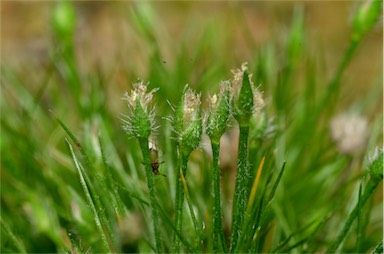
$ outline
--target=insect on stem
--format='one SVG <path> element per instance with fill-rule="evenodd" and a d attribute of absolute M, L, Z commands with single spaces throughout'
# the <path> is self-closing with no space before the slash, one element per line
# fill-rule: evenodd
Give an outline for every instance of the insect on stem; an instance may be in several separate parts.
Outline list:
<path fill-rule="evenodd" d="M 161 175 L 165 177 L 167 175 L 160 173 L 159 168 L 162 163 L 164 163 L 164 161 L 159 162 L 159 153 L 154 144 L 150 142 L 149 154 L 150 160 L 150 164 L 152 169 L 152 173 L 156 175 Z"/>

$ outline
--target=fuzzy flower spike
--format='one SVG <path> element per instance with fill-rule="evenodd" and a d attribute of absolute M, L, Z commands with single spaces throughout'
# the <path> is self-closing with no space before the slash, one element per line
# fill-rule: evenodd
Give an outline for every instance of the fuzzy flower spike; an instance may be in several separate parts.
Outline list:
<path fill-rule="evenodd" d="M 232 82 L 233 88 L 233 110 L 234 116 L 240 125 L 249 125 L 250 119 L 253 114 L 257 114 L 261 112 L 265 105 L 262 94 L 258 89 L 254 87 L 252 80 L 252 74 L 248 74 L 247 63 L 243 63 L 240 69 L 233 70 L 232 72 L 234 75 Z"/>
<path fill-rule="evenodd" d="M 184 89 L 182 100 L 179 106 L 176 111 L 175 122 L 175 130 L 180 148 L 181 152 L 186 155 L 189 155 L 193 150 L 197 148 L 200 142 L 202 134 L 202 121 L 200 105 L 201 104 L 200 95 L 191 90 L 187 85 Z"/>
<path fill-rule="evenodd" d="M 229 118 L 231 113 L 231 107 L 230 103 L 231 97 L 230 95 L 231 91 L 230 81 L 222 81 L 220 84 L 220 92 L 218 95 L 214 94 L 213 96 L 209 97 L 209 110 L 205 121 L 206 131 L 207 135 L 211 138 L 211 141 L 215 143 L 219 143 L 221 137 L 225 131 L 228 125 Z"/>
<path fill-rule="evenodd" d="M 152 101 L 153 95 L 159 88 L 154 89 L 147 93 L 147 85 L 144 85 L 142 80 L 139 82 L 134 84 L 130 94 L 127 91 L 124 95 L 123 100 L 127 100 L 128 110 L 128 114 L 123 114 L 123 118 L 121 119 L 123 123 L 123 128 L 128 135 L 137 138 L 147 138 L 150 136 L 151 132 L 156 130 L 154 118 L 154 112 L 150 105 Z"/>
<path fill-rule="evenodd" d="M 236 175 L 235 184 L 235 192 L 233 202 L 233 210 L 232 217 L 233 219 L 230 252 L 238 252 L 238 241 L 241 237 L 244 218 L 244 212 L 246 208 L 250 191 L 250 186 L 249 181 L 251 174 L 248 162 L 248 139 L 250 128 L 250 122 L 252 117 L 260 112 L 265 105 L 260 92 L 254 88 L 252 81 L 252 75 L 249 75 L 245 62 L 240 69 L 233 71 L 234 77 L 232 82 L 233 88 L 233 99 L 232 103 L 233 109 L 233 114 L 239 125 L 240 132 L 239 137 L 239 150 L 237 168 L 238 171 Z"/>
<path fill-rule="evenodd" d="M 176 198 L 175 202 L 176 212 L 176 218 L 175 223 L 177 231 L 182 232 L 184 194 L 184 190 L 181 176 L 186 177 L 188 160 L 192 151 L 197 148 L 201 140 L 202 132 L 202 121 L 200 105 L 201 104 L 200 95 L 191 90 L 187 85 L 184 89 L 182 99 L 176 110 L 174 120 L 174 131 L 176 135 L 178 146 L 178 167 L 179 171 L 176 175 L 176 179 L 177 183 L 176 188 Z M 172 253 L 180 253 L 180 240 L 178 236 L 175 236 Z"/>
<path fill-rule="evenodd" d="M 128 102 L 128 114 L 123 116 L 122 120 L 124 125 L 123 128 L 128 135 L 132 137 L 137 138 L 143 155 L 143 162 L 145 169 L 147 184 L 149 191 L 149 202 L 151 207 L 152 213 L 154 234 L 156 250 L 157 253 L 163 253 L 162 244 L 160 232 L 158 211 L 156 205 L 156 198 L 154 180 L 153 169 L 150 162 L 153 161 L 153 154 L 150 153 L 149 138 L 152 132 L 156 129 L 154 119 L 154 109 L 149 105 L 152 103 L 153 95 L 158 89 L 147 92 L 147 85 L 144 85 L 142 81 L 141 81 L 133 85 L 133 89 L 130 94 L 125 93 L 123 99 Z"/>

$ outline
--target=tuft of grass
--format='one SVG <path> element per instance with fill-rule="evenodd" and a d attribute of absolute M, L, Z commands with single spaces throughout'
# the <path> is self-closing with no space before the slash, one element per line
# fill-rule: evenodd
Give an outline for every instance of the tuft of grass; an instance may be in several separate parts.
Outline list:
<path fill-rule="evenodd" d="M 48 65 L 27 63 L 21 68 L 14 67 L 6 57 L 1 63 L 0 125 L 1 175 L 1 253 L 51 253 L 62 252 L 85 253 L 182 252 L 195 253 L 248 252 L 253 253 L 382 252 L 382 193 L 383 163 L 382 140 L 382 117 L 380 96 L 382 73 L 373 73 L 376 80 L 368 94 L 352 99 L 352 103 L 346 107 L 340 94 L 347 86 L 343 78 L 353 74 L 348 67 L 357 61 L 356 53 L 364 42 L 372 40 L 372 31 L 381 12 L 381 1 L 366 1 L 359 4 L 353 14 L 350 37 L 344 54 L 331 60 L 339 64 L 334 69 L 323 65 L 323 51 L 311 52 L 308 45 L 309 33 L 305 5 L 288 8 L 293 17 L 288 29 L 279 29 L 279 36 L 262 46 L 254 39 L 241 2 L 227 7 L 235 13 L 236 30 L 244 46 L 232 45 L 232 18 L 213 20 L 198 32 L 199 22 L 193 19 L 174 37 L 160 17 L 159 3 L 116 3 L 115 9 L 123 10 L 132 35 L 128 43 L 118 41 L 120 56 L 115 66 L 86 68 L 87 59 L 79 59 L 78 31 L 81 9 L 77 3 L 63 0 L 52 5 L 52 39 L 49 48 Z M 358 134 L 348 132 L 360 126 L 367 134 L 360 134 L 367 139 L 354 149 L 342 150 L 340 140 L 331 136 L 330 123 L 339 112 L 361 116 L 338 127 L 352 144 L 359 143 Z M 159 147 L 155 154 L 149 145 L 153 138 Z M 248 59 L 242 59 L 241 47 L 249 50 Z M 229 71 L 247 60 L 249 65 L 234 71 Z M 136 81 L 138 77 L 150 81 L 148 85 Z M 123 97 L 123 90 L 130 91 L 123 101 L 115 99 Z M 130 48 L 135 48 L 135 55 L 126 55 Z M 368 120 L 357 123 L 361 117 Z"/>

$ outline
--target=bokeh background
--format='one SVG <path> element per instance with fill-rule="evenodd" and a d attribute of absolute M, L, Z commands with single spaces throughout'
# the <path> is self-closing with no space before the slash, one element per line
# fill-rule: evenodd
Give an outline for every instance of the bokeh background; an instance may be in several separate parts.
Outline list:
<path fill-rule="evenodd" d="M 351 34 L 351 21 L 354 11 L 360 2 L 346 1 L 221 1 L 217 2 L 183 1 L 153 1 L 144 3 L 139 7 L 147 18 L 146 22 L 154 26 L 154 37 L 143 31 L 139 31 L 132 18 L 132 7 L 135 2 L 127 1 L 105 2 L 107 1 L 87 2 L 75 1 L 76 14 L 75 49 L 79 68 L 90 74 L 100 67 L 105 73 L 110 73 L 110 77 L 108 101 L 113 104 L 129 86 L 130 80 L 145 79 L 150 75 L 149 62 L 156 61 L 166 69 L 174 70 L 178 60 L 190 62 L 192 77 L 183 77 L 178 84 L 182 86 L 186 83 L 199 87 L 201 73 L 210 71 L 218 65 L 228 65 L 221 68 L 229 70 L 246 61 L 252 66 L 261 47 L 271 44 L 284 45 L 285 36 L 294 16 L 294 8 L 303 8 L 305 27 L 305 48 L 313 57 L 318 58 L 326 71 L 324 79 L 324 86 L 338 65 L 347 47 Z M 1 1 L 1 60 L 32 78 L 40 78 L 45 72 L 36 73 L 38 69 L 49 64 L 55 44 L 52 31 L 52 16 L 55 1 Z M 362 43 L 343 77 L 342 105 L 349 105 L 355 98 L 368 93 L 374 84 L 380 83 L 382 64 L 382 28 L 379 23 Z M 124 73 L 126 69 L 134 69 L 136 76 L 119 79 L 119 74 Z M 155 58 L 154 46 L 159 46 L 160 58 Z M 219 39 L 212 45 L 209 40 L 215 37 Z M 202 39 L 207 42 L 202 46 L 196 47 Z M 111 105 L 117 112 L 119 106 Z M 276 52 L 278 57 L 284 52 Z M 224 57 L 228 61 L 221 61 Z"/>
<path fill-rule="evenodd" d="M 74 25 L 74 33 L 67 46 L 55 29 L 54 15 L 58 16 L 55 1 L 0 1 L 1 121 L 1 187 L 2 218 L 24 242 L 29 252 L 52 252 L 70 249 L 73 245 L 68 236 L 69 231 L 77 233 L 85 251 L 88 246 L 97 246 L 93 251 L 100 250 L 96 231 L 64 139 L 67 135 L 55 120 L 55 116 L 62 120 L 90 153 L 96 168 L 101 171 L 103 161 L 100 157 L 98 134 L 104 139 L 106 153 L 116 182 L 143 196 L 146 192 L 140 154 L 136 143 L 127 139 L 121 128 L 120 114 L 126 112 L 126 105 L 121 99 L 125 91 L 129 91 L 138 78 L 150 83 L 149 88 L 161 87 L 155 95 L 159 116 L 157 120 L 161 125 L 159 143 L 165 149 L 163 171 L 170 177 L 158 181 L 159 199 L 172 217 L 172 200 L 168 195 L 174 195 L 175 144 L 170 141 L 169 123 L 161 117 L 172 115 L 172 106 L 179 102 L 185 83 L 202 94 L 203 105 L 208 95 L 218 91 L 218 82 L 232 78 L 231 70 L 240 67 L 243 62 L 247 62 L 255 83 L 264 93 L 270 119 L 275 126 L 273 139 L 266 138 L 261 148 L 268 152 L 269 169 L 280 169 L 283 159 L 288 161 L 283 181 L 276 194 L 276 236 L 270 246 L 275 246 L 291 233 L 298 232 L 311 221 L 335 214 L 314 241 L 318 251 L 324 252 L 327 245 L 335 238 L 339 228 L 356 200 L 358 180 L 362 178 L 369 163 L 368 157 L 377 146 L 382 147 L 383 73 L 383 36 L 382 17 L 365 36 L 342 75 L 340 94 L 331 104 L 335 106 L 334 115 L 322 115 L 315 123 L 304 118 L 311 116 L 310 108 L 325 92 L 347 50 L 352 34 L 352 18 L 362 1 L 107 1 L 73 1 L 74 13 L 69 23 Z M 368 127 L 363 136 L 368 144 L 357 153 L 346 154 L 339 150 L 329 132 L 329 123 L 335 115 L 347 112 L 361 115 Z M 209 157 L 201 149 L 192 155 L 189 187 L 196 192 L 191 194 L 202 218 L 207 210 L 209 195 Z M 380 186 L 367 210 L 367 230 L 362 249 L 367 250 L 376 245 L 382 231 L 382 188 Z M 230 228 L 230 212 L 236 161 L 235 150 L 227 150 L 226 157 L 232 160 L 223 175 L 225 228 L 227 235 Z M 150 225 L 144 218 L 149 212 L 125 193 L 123 199 L 137 226 L 143 251 L 151 251 L 146 243 Z M 291 58 L 287 51 L 294 20 L 302 14 L 303 27 Z M 344 250 L 355 250 L 353 233 Z M 236 150 L 236 135 L 228 137 L 229 146 Z M 169 238 L 170 227 L 163 227 L 163 234 Z M 106 209 L 116 226 L 114 211 Z M 286 68 L 292 71 L 284 82 Z M 253 157 L 256 167 L 261 155 Z M 67 70 L 68 66 L 74 66 L 75 71 Z M 279 92 L 279 85 L 286 86 Z"/>

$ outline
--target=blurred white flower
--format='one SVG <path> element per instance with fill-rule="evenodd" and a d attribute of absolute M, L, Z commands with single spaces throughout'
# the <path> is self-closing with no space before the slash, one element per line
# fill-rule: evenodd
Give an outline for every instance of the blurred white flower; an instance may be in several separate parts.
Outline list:
<path fill-rule="evenodd" d="M 367 143 L 369 135 L 369 128 L 367 119 L 357 115 L 341 114 L 334 117 L 331 121 L 330 126 L 330 130 L 331 136 L 338 148 L 341 153 L 351 155 L 361 152 L 365 147 Z"/>

